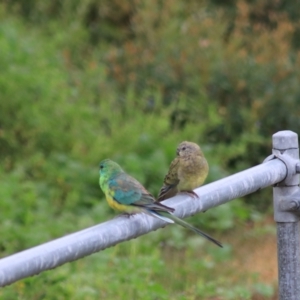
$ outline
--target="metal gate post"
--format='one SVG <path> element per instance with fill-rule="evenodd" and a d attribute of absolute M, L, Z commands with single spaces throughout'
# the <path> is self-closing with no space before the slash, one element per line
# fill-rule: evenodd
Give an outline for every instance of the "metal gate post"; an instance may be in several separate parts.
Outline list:
<path fill-rule="evenodd" d="M 283 181 L 275 185 L 273 189 L 274 209 L 274 218 L 277 223 L 277 240 L 278 268 L 279 296 L 280 300 L 300 300 L 300 228 L 299 205 L 300 201 L 299 184 L 299 176 L 296 171 L 296 166 L 299 160 L 298 135 L 291 131 L 280 131 L 273 135 L 273 155 L 284 162 L 287 168 L 287 176 Z"/>

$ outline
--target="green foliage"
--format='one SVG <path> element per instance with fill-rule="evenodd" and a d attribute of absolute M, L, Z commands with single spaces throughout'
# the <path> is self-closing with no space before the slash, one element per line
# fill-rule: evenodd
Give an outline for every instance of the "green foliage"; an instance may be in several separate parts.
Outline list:
<path fill-rule="evenodd" d="M 250 295 L 254 292 L 267 297 L 273 294 L 271 286 L 257 283 L 252 288 L 242 283 L 232 287 L 231 278 L 232 274 L 227 270 L 226 275 L 216 276 L 219 270 L 225 267 L 228 260 L 232 258 L 232 252 L 229 246 L 223 250 L 212 247 L 208 248 L 190 244 L 186 250 L 176 251 L 166 248 L 163 252 L 158 243 L 154 248 L 152 238 L 156 239 L 163 230 L 160 230 L 147 236 L 118 245 L 112 248 L 78 261 L 63 266 L 51 271 L 45 272 L 36 277 L 28 278 L 0 291 L 0 296 L 5 299 L 10 297 L 21 299 L 72 299 L 76 300 L 85 299 L 91 300 L 100 298 L 113 299 L 125 299 L 125 295 L 131 299 L 205 299 L 218 296 L 224 299 L 251 299 Z M 247 280 L 246 276 L 242 280 Z M 36 288 L 41 286 L 45 288 Z"/>
<path fill-rule="evenodd" d="M 98 185 L 98 162 L 105 158 L 114 159 L 156 195 L 179 142 L 189 139 L 201 144 L 210 165 L 208 183 L 259 163 L 270 153 L 272 133 L 284 129 L 298 130 L 299 124 L 299 57 L 295 50 L 296 10 L 287 7 L 272 7 L 273 26 L 256 26 L 255 18 L 260 12 L 254 1 L 226 1 L 226 6 L 214 0 L 215 6 L 203 1 L 191 1 L 187 4 L 176 0 L 147 2 L 143 1 L 54 1 L 48 2 L 15 0 L 0 3 L 0 69 L 0 166 L 1 256 L 5 256 L 104 221 L 115 215 L 107 206 Z M 172 226 L 84 259 L 21 281 L 0 291 L 0 299 L 123 299 L 125 294 L 132 299 L 208 299 L 214 297 L 225 299 L 251 299 L 252 295 L 271 298 L 274 293 L 273 285 L 263 284 L 249 275 L 236 275 L 229 262 L 233 259 L 231 246 L 226 245 L 224 250 L 216 249 L 183 229 Z M 269 190 L 259 194 L 258 201 L 240 199 L 190 218 L 191 223 L 220 236 L 231 230 L 237 222 L 256 221 L 271 204 Z M 264 17 L 269 15 L 264 8 Z"/>

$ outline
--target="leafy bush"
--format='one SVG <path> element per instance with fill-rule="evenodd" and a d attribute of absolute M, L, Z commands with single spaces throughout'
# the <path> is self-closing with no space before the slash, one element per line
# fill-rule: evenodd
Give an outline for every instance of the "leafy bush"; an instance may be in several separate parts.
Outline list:
<path fill-rule="evenodd" d="M 0 87 L 1 91 L 0 112 L 0 186 L 1 235 L 0 250 L 2 256 L 10 254 L 101 222 L 115 215 L 107 206 L 98 185 L 98 162 L 108 157 L 117 161 L 131 174 L 143 183 L 153 194 L 157 194 L 170 162 L 174 157 L 177 144 L 183 140 L 191 140 L 201 144 L 210 164 L 208 183 L 261 162 L 271 152 L 271 134 L 282 129 L 298 130 L 299 125 L 298 86 L 298 55 L 291 45 L 295 28 L 290 16 L 276 10 L 276 26 L 271 30 L 253 25 L 250 31 L 247 24 L 253 10 L 250 2 L 235 1 L 234 19 L 226 6 L 215 7 L 204 2 L 192 1 L 187 5 L 177 1 L 127 2 L 120 4 L 115 1 L 56 1 L 49 3 L 14 1 L 2 3 L 0 7 L 1 24 L 0 31 Z M 155 299 L 177 299 L 213 297 L 223 295 L 225 299 L 250 298 L 253 293 L 268 297 L 273 294 L 273 286 L 261 284 L 241 278 L 232 290 L 232 274 L 226 263 L 232 259 L 232 249 L 227 246 L 222 254 L 192 235 L 174 226 L 120 245 L 88 258 L 19 282 L 1 291 L 2 298 L 45 299 L 99 299 L 99 295 L 108 299 L 121 299 L 125 290 L 132 298 Z M 237 221 L 257 220 L 260 211 L 269 207 L 271 197 L 268 189 L 255 203 L 254 211 L 243 201 L 235 201 L 190 219 L 194 224 L 223 234 L 233 228 Z M 225 272 L 215 278 L 221 267 Z M 41 291 L 40 285 L 52 288 Z M 15 18 L 21 14 L 26 21 Z"/>

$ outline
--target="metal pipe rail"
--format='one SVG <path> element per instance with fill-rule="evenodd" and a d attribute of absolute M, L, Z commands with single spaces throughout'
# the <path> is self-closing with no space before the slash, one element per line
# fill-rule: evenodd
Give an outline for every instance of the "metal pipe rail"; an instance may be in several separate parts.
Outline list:
<path fill-rule="evenodd" d="M 300 238 L 299 191 L 299 177 L 298 173 L 299 157 L 298 134 L 290 131 L 282 131 L 273 135 L 273 154 L 283 161 L 286 164 L 288 172 L 284 181 L 278 183 L 273 189 L 274 213 L 274 218 L 277 223 L 277 247 L 278 265 L 279 287 L 279 300 L 295 300 L 300 299 Z"/>
<path fill-rule="evenodd" d="M 54 268 L 68 262 L 76 260 L 85 256 L 112 246 L 123 241 L 128 240 L 157 229 L 166 225 L 166 223 L 160 220 L 144 214 L 139 214 L 129 217 L 131 218 L 121 216 L 84 230 L 63 237 L 7 257 L 0 260 L 0 286 L 4 286 L 26 277 L 38 274 L 43 271 Z M 281 181 L 285 178 L 287 172 L 285 164 L 281 161 L 276 159 L 236 174 L 199 188 L 195 192 L 199 195 L 200 199 L 192 199 L 186 196 L 180 195 L 165 201 L 166 205 L 175 207 L 177 216 L 186 217 L 224 203 L 235 198 L 240 197 Z"/>

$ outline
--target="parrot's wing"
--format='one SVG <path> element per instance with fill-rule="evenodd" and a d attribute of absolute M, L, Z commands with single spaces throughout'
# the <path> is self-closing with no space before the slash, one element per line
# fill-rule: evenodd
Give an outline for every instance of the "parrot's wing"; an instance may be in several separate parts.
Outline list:
<path fill-rule="evenodd" d="M 170 212 L 174 212 L 174 209 L 159 203 L 155 203 L 155 199 L 153 195 L 148 192 L 138 181 L 126 173 L 122 173 L 117 176 L 109 182 L 109 187 L 111 195 L 115 200 L 121 204 L 128 205 L 137 206 L 141 208 L 145 208 L 147 210 Z"/>
<path fill-rule="evenodd" d="M 159 193 L 157 201 L 161 201 L 170 198 L 176 195 L 177 191 L 177 186 L 179 182 L 178 175 L 178 171 L 180 164 L 180 159 L 181 158 L 177 157 L 172 162 L 169 168 L 168 174 L 165 176 L 164 180 L 164 184 L 161 189 Z"/>
<path fill-rule="evenodd" d="M 142 198 L 142 195 L 144 188 L 139 182 L 132 177 L 125 173 L 120 173 L 122 174 L 119 174 L 108 182 L 110 194 L 114 199 L 116 201 L 120 203 L 121 204 L 127 205 L 131 205 Z"/>
<path fill-rule="evenodd" d="M 136 179 L 125 173 L 122 173 L 117 175 L 114 179 L 110 180 L 108 184 L 109 186 L 109 190 L 111 191 L 111 195 L 115 200 L 121 204 L 128 205 L 140 205 L 140 206 L 153 204 L 155 200 L 154 196 L 149 193 L 143 186 L 143 185 L 136 180 Z"/>

